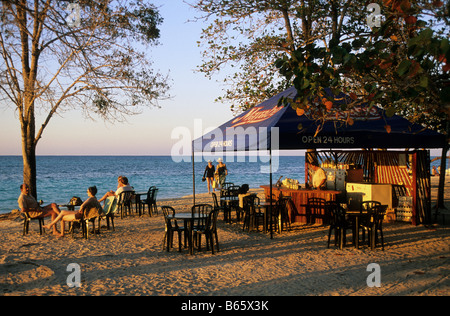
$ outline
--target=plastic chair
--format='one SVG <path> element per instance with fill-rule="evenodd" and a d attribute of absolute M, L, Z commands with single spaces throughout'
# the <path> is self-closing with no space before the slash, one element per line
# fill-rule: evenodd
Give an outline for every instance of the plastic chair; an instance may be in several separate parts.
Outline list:
<path fill-rule="evenodd" d="M 291 229 L 287 205 L 291 198 L 290 196 L 280 196 L 280 197 L 276 203 L 272 210 L 272 217 L 274 221 L 273 222 L 277 225 L 277 229 L 279 233 L 281 233 L 283 229 L 284 226 L 287 225 L 289 230 Z"/>
<path fill-rule="evenodd" d="M 222 197 L 226 195 L 229 187 L 234 186 L 234 183 L 229 182 L 225 182 L 222 187 L 221 189 L 220 187 L 220 197 Z"/>
<path fill-rule="evenodd" d="M 184 242 L 187 246 L 187 237 L 186 228 L 183 226 L 179 226 L 176 219 L 173 218 L 176 212 L 174 208 L 169 206 L 162 206 L 161 209 L 162 209 L 165 221 L 165 232 L 163 240 L 163 246 L 168 252 L 173 246 L 173 236 L 176 231 L 178 234 L 179 248 L 179 252 L 183 251 L 182 250 L 182 240 L 181 236 L 184 232 Z M 169 216 L 172 215 L 172 218 Z"/>
<path fill-rule="evenodd" d="M 243 198 L 244 206 L 243 210 L 244 210 L 243 230 L 251 231 L 256 228 L 256 231 L 259 231 L 259 224 L 262 219 L 263 228 L 264 232 L 266 230 L 265 223 L 265 217 L 263 211 L 262 213 L 258 207 L 260 203 L 259 197 L 255 194 L 252 194 Z"/>
<path fill-rule="evenodd" d="M 345 210 L 336 202 L 327 202 L 326 205 L 327 212 L 329 213 L 330 224 L 328 238 L 328 242 L 327 247 L 330 248 L 330 241 L 332 232 L 334 229 L 335 241 L 335 246 L 339 244 L 339 249 L 343 249 L 345 245 L 346 239 L 346 231 L 349 229 L 353 229 L 351 224 L 346 218 Z"/>
<path fill-rule="evenodd" d="M 227 222 L 230 217 L 229 210 L 226 206 L 221 206 L 218 202 L 217 196 L 213 191 L 212 195 L 214 208 L 218 210 L 223 212 L 224 216 L 224 221 Z"/>
<path fill-rule="evenodd" d="M 118 207 L 118 202 L 116 197 L 112 196 L 113 197 L 108 197 L 105 201 L 103 209 L 105 214 L 101 217 L 106 219 L 107 226 L 107 230 L 111 229 L 110 228 L 110 220 L 111 222 L 113 231 L 115 230 L 114 221 L 114 214 L 116 211 Z"/>
<path fill-rule="evenodd" d="M 74 219 L 74 220 L 70 222 L 71 227 L 70 228 L 72 235 L 72 239 L 74 235 L 74 224 L 77 223 L 79 224 L 82 230 L 83 237 L 88 240 L 89 234 L 89 223 L 92 222 L 93 226 L 93 233 L 97 235 L 97 231 L 100 232 L 101 220 L 105 213 L 104 214 L 103 207 L 99 210 L 95 208 L 90 208 L 92 209 L 87 209 L 84 211 L 81 219 Z M 95 220 L 98 219 L 98 230 L 95 229 Z"/>
<path fill-rule="evenodd" d="M 145 213 L 145 206 L 146 204 L 149 212 L 149 216 L 152 217 L 152 216 L 155 211 L 157 215 L 158 213 L 156 202 L 156 199 L 158 191 L 158 190 L 155 186 L 151 186 L 148 191 L 147 194 L 147 198 L 141 201 L 141 203 L 143 206 L 143 213 Z"/>
<path fill-rule="evenodd" d="M 118 205 L 118 209 L 120 210 L 121 218 L 122 220 L 127 214 L 127 212 L 131 214 L 132 201 L 131 201 L 134 194 L 134 191 L 124 191 L 119 194 Z"/>
<path fill-rule="evenodd" d="M 201 235 L 205 235 L 207 250 L 211 247 L 212 254 L 214 254 L 214 243 L 217 247 L 217 251 L 219 251 L 219 244 L 217 230 L 217 224 L 218 210 L 214 208 L 209 214 L 207 218 L 205 226 L 202 228 L 198 228 L 193 230 L 193 235 L 194 241 L 196 241 L 198 245 L 198 250 L 201 250 Z"/>
<path fill-rule="evenodd" d="M 369 232 L 368 233 L 368 242 L 372 250 L 376 248 L 376 246 L 378 239 L 378 233 L 380 233 L 382 250 L 384 250 L 384 239 L 383 235 L 382 226 L 387 207 L 386 205 L 373 204 L 373 206 L 368 210 L 368 214 L 364 217 L 359 226 L 358 229 L 361 228 L 363 233 L 363 243 L 365 240 L 365 231 Z"/>
<path fill-rule="evenodd" d="M 197 204 L 193 206 L 192 205 L 191 211 L 192 215 L 191 226 L 192 236 L 195 237 L 195 231 L 205 231 L 206 229 L 208 219 L 209 215 L 214 208 L 209 204 Z M 198 247 L 201 248 L 201 240 L 197 241 L 194 237 L 194 244 L 198 244 Z"/>
<path fill-rule="evenodd" d="M 328 219 L 327 219 L 326 215 L 322 215 L 326 213 L 325 207 L 325 203 L 326 203 L 325 199 L 321 198 L 311 197 L 312 198 L 308 198 L 307 207 L 306 205 L 307 211 L 307 216 L 311 217 L 310 218 L 309 221 L 311 223 L 315 223 L 315 219 L 318 218 L 322 218 L 324 224 L 326 223 Z"/>
<path fill-rule="evenodd" d="M 375 201 L 363 201 L 361 204 L 361 212 L 367 212 L 372 208 L 375 206 L 381 206 L 381 202 Z"/>
<path fill-rule="evenodd" d="M 44 219 L 43 217 L 31 218 L 28 212 L 33 210 L 27 210 L 29 211 L 20 212 L 24 220 L 23 221 L 23 236 L 27 235 L 29 232 L 29 225 L 31 221 L 38 221 L 40 234 L 41 236 L 44 232 L 45 234 L 45 229 L 43 228 L 44 224 Z"/>
<path fill-rule="evenodd" d="M 241 215 L 242 211 L 239 206 L 238 203 L 238 201 L 236 201 L 236 202 L 228 204 L 230 216 L 230 222 L 231 220 L 231 212 L 234 210 L 236 214 L 236 218 L 237 222 L 240 222 L 241 220 Z M 231 185 L 233 186 L 229 186 L 224 196 L 233 197 L 238 197 L 240 189 L 240 186 L 236 185 Z"/>

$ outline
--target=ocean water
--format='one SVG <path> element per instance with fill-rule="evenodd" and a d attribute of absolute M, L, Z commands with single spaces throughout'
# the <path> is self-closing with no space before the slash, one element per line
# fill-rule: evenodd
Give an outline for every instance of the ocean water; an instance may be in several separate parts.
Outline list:
<path fill-rule="evenodd" d="M 150 186 L 155 186 L 159 189 L 158 194 L 158 199 L 182 197 L 193 193 L 192 164 L 189 156 L 179 162 L 175 161 L 169 156 L 37 156 L 37 182 L 38 200 L 44 200 L 44 205 L 54 202 L 61 204 L 67 203 L 72 196 L 80 196 L 84 201 L 87 197 L 86 191 L 89 186 L 97 186 L 98 190 L 97 199 L 110 190 L 117 190 L 117 176 L 122 175 L 127 177 L 136 191 L 147 191 Z M 18 208 L 17 200 L 20 194 L 20 186 L 23 180 L 23 164 L 21 156 L 0 156 L 0 213 L 6 213 Z M 265 157 L 227 157 L 225 161 L 227 165 L 228 173 L 227 182 L 232 182 L 238 185 L 246 183 L 253 189 L 269 182 L 269 174 L 262 172 L 261 168 L 267 169 L 269 165 Z M 281 156 L 273 158 L 273 179 L 274 183 L 282 176 L 298 180 L 304 183 L 304 156 Z M 196 193 L 208 192 L 206 182 L 201 181 L 207 162 L 195 162 Z"/>

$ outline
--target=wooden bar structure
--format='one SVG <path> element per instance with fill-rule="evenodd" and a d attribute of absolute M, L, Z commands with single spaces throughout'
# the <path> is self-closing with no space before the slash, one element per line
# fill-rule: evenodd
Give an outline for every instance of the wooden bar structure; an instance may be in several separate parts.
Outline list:
<path fill-rule="evenodd" d="M 325 210 L 321 210 L 321 214 L 309 214 L 307 209 L 308 199 L 313 197 L 326 199 L 324 201 L 336 201 L 338 195 L 343 193 L 341 191 L 327 190 L 290 189 L 282 187 L 272 186 L 272 194 L 276 199 L 280 196 L 291 196 L 291 201 L 288 205 L 289 216 L 291 223 L 296 222 L 306 224 L 326 224 Z M 262 185 L 261 188 L 264 188 L 266 199 L 268 201 L 270 197 L 270 185 Z"/>
<path fill-rule="evenodd" d="M 430 172 L 430 150 L 397 151 L 385 150 L 349 150 L 345 151 L 337 150 L 312 151 L 306 153 L 306 161 L 315 162 L 319 164 L 332 164 L 338 169 L 343 169 L 347 171 L 347 178 L 352 174 L 360 174 L 361 178 L 360 183 L 387 184 L 391 184 L 393 195 L 392 199 L 394 208 L 398 206 L 398 201 L 403 197 L 407 197 L 412 199 L 412 212 L 410 220 L 413 225 L 423 224 L 427 224 L 431 223 L 431 195 Z M 306 183 L 311 180 L 308 174 L 308 169 L 306 167 Z"/>

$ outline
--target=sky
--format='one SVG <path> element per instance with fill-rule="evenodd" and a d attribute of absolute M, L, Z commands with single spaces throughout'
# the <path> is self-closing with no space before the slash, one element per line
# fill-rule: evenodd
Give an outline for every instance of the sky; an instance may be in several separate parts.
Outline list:
<path fill-rule="evenodd" d="M 202 63 L 201 51 L 196 42 L 200 40 L 201 30 L 208 25 L 203 22 L 187 22 L 200 14 L 181 0 L 151 0 L 159 9 L 164 21 L 160 27 L 161 35 L 159 40 L 160 44 L 149 51 L 149 59 L 154 62 L 153 68 L 163 74 L 168 74 L 171 80 L 170 99 L 159 102 L 160 108 L 143 108 L 142 114 L 128 117 L 127 123 L 113 123 L 105 122 L 99 118 L 95 121 L 83 117 L 81 110 L 72 110 L 53 116 L 37 146 L 37 155 L 172 155 L 174 148 L 180 149 L 176 155 L 190 155 L 190 141 L 206 133 L 210 129 L 220 125 L 233 117 L 229 104 L 214 102 L 215 98 L 224 95 L 224 86 L 219 80 L 225 73 L 210 80 L 201 73 L 193 71 Z M 20 124 L 13 107 L 0 104 L 0 155 L 22 155 L 21 143 Z M 45 113 L 37 112 L 36 126 L 41 126 Z M 431 154 L 440 155 L 440 152 L 435 151 Z M 296 154 L 300 152 L 290 152 L 287 154 Z M 182 136 L 178 131 L 185 131 Z"/>
<path fill-rule="evenodd" d="M 142 114 L 129 116 L 126 123 L 108 123 L 99 118 L 95 121 L 84 118 L 81 111 L 74 110 L 65 112 L 52 118 L 37 146 L 37 155 L 171 155 L 173 148 L 186 140 L 188 136 L 197 136 L 199 132 L 219 125 L 231 119 L 233 115 L 228 104 L 214 102 L 216 97 L 223 95 L 224 86 L 218 81 L 219 77 L 209 80 L 202 73 L 194 72 L 197 66 L 201 64 L 201 49 L 197 45 L 202 29 L 206 24 L 199 22 L 188 22 L 199 14 L 181 0 L 153 0 L 152 2 L 157 6 L 164 21 L 161 28 L 160 46 L 151 47 L 149 59 L 154 62 L 153 68 L 163 74 L 169 74 L 171 85 L 169 93 L 173 98 L 159 102 L 160 108 L 144 108 Z M 13 107 L 0 104 L 0 155 L 22 155 L 21 145 L 20 124 Z M 37 113 L 36 125 L 40 127 L 44 118 Z M 178 152 L 185 155 L 191 152 L 183 153 L 184 147 Z M 186 131 L 183 135 L 176 131 Z"/>

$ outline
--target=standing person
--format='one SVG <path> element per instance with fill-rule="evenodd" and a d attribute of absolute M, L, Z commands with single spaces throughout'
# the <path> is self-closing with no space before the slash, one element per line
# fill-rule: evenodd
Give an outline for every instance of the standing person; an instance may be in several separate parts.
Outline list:
<path fill-rule="evenodd" d="M 27 212 L 31 219 L 38 218 L 43 218 L 51 216 L 53 221 L 61 212 L 57 205 L 58 204 L 53 203 L 49 205 L 42 207 L 39 204 L 33 196 L 29 195 L 29 187 L 27 184 L 23 184 L 20 186 L 21 194 L 18 199 L 19 208 L 20 208 L 22 212 Z M 53 234 L 58 234 L 55 226 L 53 229 Z"/>
<path fill-rule="evenodd" d="M 134 190 L 132 186 L 129 184 L 128 179 L 127 177 L 123 176 L 119 176 L 118 179 L 118 184 L 117 189 L 116 191 L 112 191 L 112 190 L 106 193 L 102 198 L 97 201 L 101 202 L 105 200 L 105 199 L 111 196 L 119 196 L 120 193 L 128 191 L 132 191 Z"/>
<path fill-rule="evenodd" d="M 312 184 L 314 188 L 320 190 L 325 188 L 325 186 L 327 178 L 325 171 L 316 164 L 310 164 L 311 167 L 314 172 L 314 174 L 312 178 Z"/>
<path fill-rule="evenodd" d="M 222 158 L 220 158 L 216 161 L 218 161 L 218 165 L 216 170 L 216 174 L 218 177 L 220 188 L 223 188 L 223 185 L 226 181 L 226 177 L 228 174 L 226 164 L 224 164 Z"/>
<path fill-rule="evenodd" d="M 55 226 L 57 222 L 61 220 L 61 232 L 59 237 L 64 237 L 65 225 L 65 221 L 73 221 L 77 219 L 82 219 L 85 213 L 88 212 L 90 216 L 95 215 L 99 216 L 104 212 L 99 202 L 95 196 L 97 193 L 97 188 L 94 186 L 87 189 L 87 194 L 89 198 L 80 206 L 80 210 L 76 211 L 61 211 L 57 218 L 56 218 L 49 224 L 44 226 L 44 228 L 48 229 Z"/>
<path fill-rule="evenodd" d="M 432 169 L 432 176 L 438 176 L 439 174 L 439 172 L 436 168 L 436 166 L 433 166 Z"/>
<path fill-rule="evenodd" d="M 215 166 L 213 165 L 211 160 L 208 160 L 208 163 L 205 169 L 204 176 L 204 178 L 206 178 L 208 190 L 208 193 L 211 193 L 211 187 L 213 183 L 214 180 Z M 215 188 L 213 186 L 213 192 L 215 192 Z"/>

